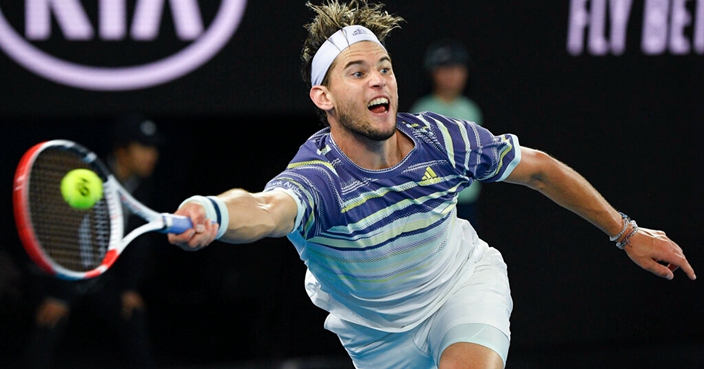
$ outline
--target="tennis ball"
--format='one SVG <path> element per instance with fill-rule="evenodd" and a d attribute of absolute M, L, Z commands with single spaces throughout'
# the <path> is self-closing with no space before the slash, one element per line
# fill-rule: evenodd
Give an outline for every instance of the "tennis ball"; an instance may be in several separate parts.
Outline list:
<path fill-rule="evenodd" d="M 103 183 L 99 176 L 93 171 L 86 169 L 75 169 L 68 172 L 62 179 L 60 188 L 63 198 L 71 207 L 84 210 L 92 207 L 103 197 Z"/>

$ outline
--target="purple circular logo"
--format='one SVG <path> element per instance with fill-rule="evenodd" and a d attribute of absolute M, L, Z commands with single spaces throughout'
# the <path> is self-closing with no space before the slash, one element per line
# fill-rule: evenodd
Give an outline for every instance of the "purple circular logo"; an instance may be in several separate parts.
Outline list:
<path fill-rule="evenodd" d="M 240 24 L 246 4 L 246 0 L 223 0 L 210 26 L 204 31 L 198 17 L 193 16 L 193 11 L 198 11 L 197 0 L 171 0 L 171 5 L 174 15 L 182 15 L 181 23 L 176 24 L 176 33 L 183 39 L 193 39 L 191 44 L 173 55 L 148 63 L 124 67 L 101 67 L 85 65 L 60 59 L 37 48 L 16 32 L 0 9 L 0 48 L 16 62 L 32 72 L 49 80 L 62 84 L 88 90 L 113 91 L 142 89 L 168 82 L 192 72 L 210 60 L 230 39 Z M 67 39 L 80 39 L 92 36 L 92 29 L 87 21 L 82 23 L 80 3 L 75 1 L 62 1 L 60 5 L 65 7 L 55 13 L 58 23 L 65 17 L 67 26 L 64 32 Z M 145 40 L 155 37 L 159 27 L 154 27 L 155 6 L 160 6 L 163 2 L 147 0 L 139 0 L 137 4 L 137 9 L 133 22 L 132 37 Z M 124 31 L 111 15 L 121 13 L 112 11 L 101 11 L 101 36 L 105 39 L 119 37 Z M 48 19 L 51 0 L 27 1 L 27 11 L 31 12 L 27 17 L 33 16 L 39 19 Z M 48 33 L 48 27 L 37 21 L 38 26 L 26 26 L 26 33 L 39 40 Z M 81 28 L 82 24 L 88 25 Z"/>

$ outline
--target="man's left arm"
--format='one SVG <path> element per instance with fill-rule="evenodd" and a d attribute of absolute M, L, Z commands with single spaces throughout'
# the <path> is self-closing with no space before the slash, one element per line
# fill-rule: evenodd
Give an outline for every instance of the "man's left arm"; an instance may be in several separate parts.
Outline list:
<path fill-rule="evenodd" d="M 674 277 L 673 271 L 680 267 L 693 281 L 696 277 L 681 248 L 661 231 L 637 227 L 634 222 L 630 222 L 614 209 L 592 185 L 578 173 L 568 166 L 545 153 L 538 150 L 522 147 L 520 162 L 505 180 L 505 182 L 524 185 L 538 191 L 561 206 L 577 214 L 597 227 L 619 243 L 634 262 L 641 267 L 663 278 L 670 279 Z"/>

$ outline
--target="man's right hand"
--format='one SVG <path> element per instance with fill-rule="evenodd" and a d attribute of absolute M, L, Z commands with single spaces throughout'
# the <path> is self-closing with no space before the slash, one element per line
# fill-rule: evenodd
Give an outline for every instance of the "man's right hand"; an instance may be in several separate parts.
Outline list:
<path fill-rule="evenodd" d="M 174 214 L 189 217 L 193 223 L 194 227 L 180 234 L 168 234 L 168 241 L 173 244 L 187 251 L 195 251 L 203 248 L 214 241 L 218 232 L 219 226 L 214 220 L 206 219 L 205 209 L 199 204 L 195 202 L 187 202 Z"/>

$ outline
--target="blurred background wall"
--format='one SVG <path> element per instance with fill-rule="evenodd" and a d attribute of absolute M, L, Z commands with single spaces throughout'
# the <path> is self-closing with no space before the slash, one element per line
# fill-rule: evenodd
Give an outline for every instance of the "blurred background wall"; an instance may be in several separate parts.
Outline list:
<path fill-rule="evenodd" d="M 4 218 L 2 250 L 10 257 L 3 278 L 0 357 L 12 364 L 31 315 L 22 294 L 22 255 L 10 206 L 14 168 L 25 149 L 42 140 L 58 138 L 73 139 L 99 152 L 105 152 L 107 122 L 115 113 L 140 112 L 150 115 L 169 136 L 158 169 L 161 211 L 173 211 L 182 199 L 193 194 L 216 194 L 236 186 L 257 192 L 286 165 L 301 143 L 321 127 L 300 75 L 300 49 L 306 33 L 303 26 L 312 16 L 304 1 L 262 0 L 180 1 L 198 6 L 192 15 L 175 15 L 176 2 L 166 2 L 162 13 L 142 21 L 142 32 L 133 26 L 138 1 L 127 1 L 123 16 L 114 8 L 101 18 L 101 1 L 0 1 L 0 122 L 3 126 L 0 171 L 5 189 L 0 211 Z M 704 274 L 701 227 L 701 125 L 704 121 L 704 1 L 677 0 L 567 0 L 543 2 L 427 1 L 388 0 L 386 9 L 407 19 L 386 41 L 399 83 L 401 111 L 429 89 L 423 63 L 425 48 L 437 38 L 454 38 L 466 43 L 471 59 L 468 95 L 482 107 L 485 127 L 496 133 L 515 133 L 523 145 L 542 149 L 580 171 L 614 206 L 636 219 L 641 226 L 662 229 L 683 247 L 695 270 Z M 480 205 L 480 237 L 501 250 L 509 267 L 515 306 L 512 321 L 514 352 L 640 344 L 704 342 L 704 287 L 678 272 L 674 281 L 664 281 L 636 267 L 599 230 L 530 190 L 505 184 L 484 185 Z M 147 291 L 155 348 L 163 365 L 344 354 L 335 337 L 321 327 L 325 314 L 309 302 L 303 288 L 304 267 L 286 239 L 269 239 L 241 247 L 217 243 L 198 253 L 186 253 L 167 244 L 165 240 Z M 29 3 L 47 11 L 29 11 Z"/>

